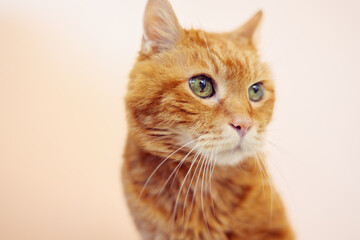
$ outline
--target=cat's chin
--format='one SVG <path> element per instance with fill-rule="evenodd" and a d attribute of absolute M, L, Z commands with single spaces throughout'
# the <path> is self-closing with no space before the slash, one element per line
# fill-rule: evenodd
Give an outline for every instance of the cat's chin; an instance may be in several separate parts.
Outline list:
<path fill-rule="evenodd" d="M 236 147 L 233 149 L 224 151 L 216 153 L 216 164 L 219 165 L 225 166 L 228 165 L 235 165 L 240 163 L 250 157 L 253 154 L 243 151 L 240 147 Z"/>

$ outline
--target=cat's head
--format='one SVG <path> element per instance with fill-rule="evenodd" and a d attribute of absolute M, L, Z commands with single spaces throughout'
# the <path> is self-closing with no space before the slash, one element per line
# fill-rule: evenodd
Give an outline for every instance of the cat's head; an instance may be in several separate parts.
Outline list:
<path fill-rule="evenodd" d="M 244 25 L 232 32 L 218 34 L 205 32 L 201 30 L 185 30 L 180 26 L 171 6 L 167 0 L 149 0 L 144 14 L 144 32 L 142 46 L 138 59 L 130 75 L 126 104 L 130 136 L 136 140 L 139 145 L 147 151 L 162 157 L 169 157 L 180 160 L 189 153 L 188 157 L 189 161 L 203 157 L 208 158 L 219 164 L 228 165 L 237 163 L 249 156 L 258 153 L 264 144 L 264 131 L 271 118 L 275 99 L 273 82 L 267 67 L 259 58 L 254 37 L 263 13 L 259 12 Z"/>

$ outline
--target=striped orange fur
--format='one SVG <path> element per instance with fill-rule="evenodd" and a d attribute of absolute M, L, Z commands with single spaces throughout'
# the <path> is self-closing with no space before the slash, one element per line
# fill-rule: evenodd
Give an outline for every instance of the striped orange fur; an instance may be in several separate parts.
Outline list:
<path fill-rule="evenodd" d="M 143 239 L 165 240 L 170 239 L 231 239 L 256 240 L 295 239 L 294 234 L 288 222 L 283 205 L 272 185 L 263 160 L 265 156 L 262 151 L 266 128 L 271 119 L 275 100 L 274 85 L 267 65 L 260 60 L 257 51 L 255 37 L 262 14 L 260 11 L 240 28 L 228 33 L 210 33 L 200 30 L 185 30 L 180 26 L 171 6 L 167 0 L 149 0 L 144 14 L 144 37 L 139 56 L 131 72 L 126 101 L 128 128 L 128 135 L 122 171 L 122 179 L 129 208 Z M 189 79 L 202 74 L 212 80 L 215 94 L 207 98 L 200 98 L 189 88 Z M 264 94 L 259 102 L 249 100 L 249 87 L 259 82 L 264 89 Z"/>

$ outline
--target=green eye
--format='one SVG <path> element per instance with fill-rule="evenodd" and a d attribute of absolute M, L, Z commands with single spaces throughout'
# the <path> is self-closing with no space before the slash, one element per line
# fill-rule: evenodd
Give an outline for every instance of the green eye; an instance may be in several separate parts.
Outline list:
<path fill-rule="evenodd" d="M 190 79 L 189 82 L 189 86 L 192 91 L 198 96 L 202 98 L 207 98 L 213 96 L 214 92 L 215 93 L 213 85 L 211 78 L 208 77 L 203 75 L 198 75 L 200 76 L 195 76 Z"/>
<path fill-rule="evenodd" d="M 259 82 L 253 85 L 248 89 L 249 99 L 254 102 L 257 102 L 261 100 L 264 94 L 264 89 L 263 84 Z"/>

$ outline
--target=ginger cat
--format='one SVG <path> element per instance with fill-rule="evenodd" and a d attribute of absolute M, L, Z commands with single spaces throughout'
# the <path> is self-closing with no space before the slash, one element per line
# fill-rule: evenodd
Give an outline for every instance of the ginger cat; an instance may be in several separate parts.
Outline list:
<path fill-rule="evenodd" d="M 130 76 L 126 101 L 128 128 L 128 136 L 122 172 L 122 178 L 128 205 L 143 239 L 167 240 L 172 239 L 217 239 L 257 240 L 294 239 L 294 235 L 286 217 L 285 211 L 277 195 L 273 190 L 263 160 L 264 156 L 262 152 L 265 130 L 271 119 L 275 99 L 273 82 L 267 66 L 260 59 L 257 52 L 254 36 L 262 16 L 260 11 L 241 27 L 232 32 L 224 33 L 210 33 L 199 30 L 185 30 L 180 26 L 171 6 L 167 0 L 149 0 L 144 14 L 144 32 L 141 50 Z"/>

